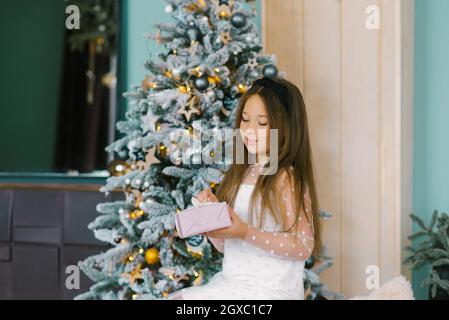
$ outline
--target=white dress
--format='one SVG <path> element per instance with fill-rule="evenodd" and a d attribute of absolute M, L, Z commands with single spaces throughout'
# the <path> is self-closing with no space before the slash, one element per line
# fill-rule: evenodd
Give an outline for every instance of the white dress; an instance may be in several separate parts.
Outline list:
<path fill-rule="evenodd" d="M 167 299 L 182 297 L 183 300 L 304 300 L 303 278 L 305 261 L 311 250 L 310 244 L 312 239 L 297 233 L 278 233 L 280 226 L 276 224 L 271 215 L 267 215 L 263 230 L 250 227 L 246 238 L 220 239 L 223 246 L 220 250 L 224 253 L 222 270 L 214 275 L 207 284 L 185 288 L 175 292 Z M 245 223 L 248 223 L 248 208 L 251 195 L 254 189 L 254 185 L 242 184 L 235 199 L 233 209 Z M 215 238 L 214 245 L 219 248 L 221 243 Z M 287 196 L 284 200 L 290 200 Z M 306 226 L 310 226 L 307 222 Z"/>

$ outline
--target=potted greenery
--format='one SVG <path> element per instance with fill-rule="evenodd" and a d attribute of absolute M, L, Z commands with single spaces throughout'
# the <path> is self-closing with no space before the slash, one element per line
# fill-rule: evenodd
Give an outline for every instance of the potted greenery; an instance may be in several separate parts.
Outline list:
<path fill-rule="evenodd" d="M 429 298 L 434 300 L 449 299 L 449 216 L 445 213 L 440 214 L 435 209 L 429 226 L 426 226 L 423 221 L 417 216 L 413 214 L 410 215 L 411 219 L 422 229 L 408 237 L 411 240 L 423 239 L 415 248 L 409 246 L 405 248 L 410 254 L 403 262 L 410 265 L 412 269 L 417 269 L 425 265 L 430 265 L 431 269 L 427 278 L 422 282 L 421 286 L 429 286 Z"/>

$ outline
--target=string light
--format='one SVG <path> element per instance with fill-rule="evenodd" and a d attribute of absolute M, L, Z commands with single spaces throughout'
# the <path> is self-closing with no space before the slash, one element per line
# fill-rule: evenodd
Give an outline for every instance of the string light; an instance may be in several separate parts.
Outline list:
<path fill-rule="evenodd" d="M 244 93 L 246 90 L 246 86 L 242 84 L 239 84 L 238 87 L 240 93 Z"/>

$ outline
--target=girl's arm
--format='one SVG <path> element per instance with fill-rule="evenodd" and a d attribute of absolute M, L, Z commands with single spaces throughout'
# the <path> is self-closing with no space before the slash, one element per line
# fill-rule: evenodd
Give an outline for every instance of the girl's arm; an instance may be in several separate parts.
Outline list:
<path fill-rule="evenodd" d="M 216 238 L 207 236 L 210 241 L 214 246 L 216 249 L 222 253 L 224 253 L 224 245 L 225 239 L 223 238 Z"/>
<path fill-rule="evenodd" d="M 248 230 L 244 240 L 276 256 L 299 261 L 305 261 L 310 257 L 314 246 L 313 227 L 313 222 L 310 195 L 307 187 L 304 197 L 305 208 L 299 208 L 300 214 L 298 224 L 288 232 L 270 232 L 256 228 L 252 226 L 248 225 Z M 293 198 L 294 187 L 291 182 L 293 177 L 284 171 L 281 175 L 278 190 L 281 190 L 282 201 L 281 210 L 287 224 L 288 229 L 292 226 L 295 220 L 295 204 L 297 201 Z"/>

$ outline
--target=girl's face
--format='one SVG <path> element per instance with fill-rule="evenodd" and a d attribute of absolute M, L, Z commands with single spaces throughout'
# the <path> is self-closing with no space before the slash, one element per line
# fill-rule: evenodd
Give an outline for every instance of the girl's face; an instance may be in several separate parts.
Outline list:
<path fill-rule="evenodd" d="M 239 129 L 243 141 L 249 152 L 258 156 L 257 162 L 262 161 L 269 153 L 269 139 L 268 139 L 270 131 L 269 120 L 265 105 L 262 99 L 256 94 L 250 97 L 246 102 L 242 112 L 242 115 Z"/>

